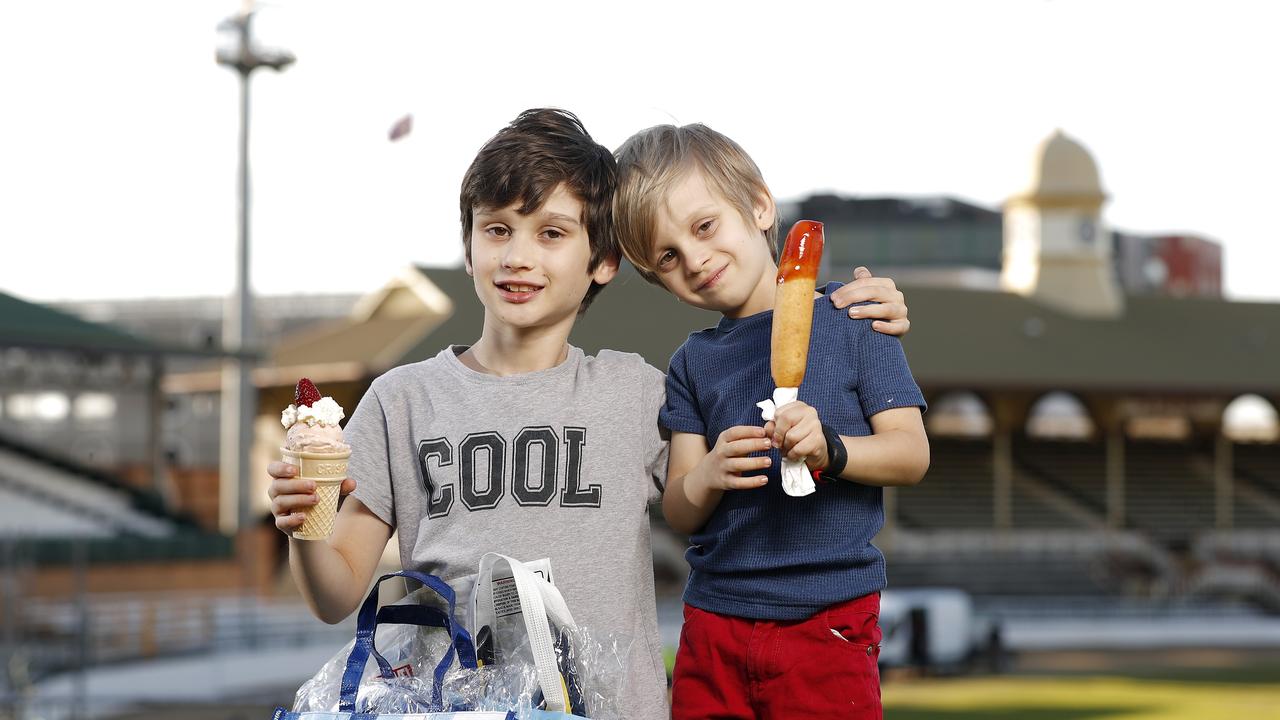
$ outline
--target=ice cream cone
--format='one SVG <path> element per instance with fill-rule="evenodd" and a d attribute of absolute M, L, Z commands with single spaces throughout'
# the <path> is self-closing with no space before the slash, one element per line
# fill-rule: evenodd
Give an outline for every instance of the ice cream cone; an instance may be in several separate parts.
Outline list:
<path fill-rule="evenodd" d="M 332 533 L 342 482 L 346 478 L 350 450 L 328 453 L 289 450 L 281 447 L 283 461 L 299 467 L 298 479 L 312 480 L 316 486 L 317 504 L 307 511 L 303 525 L 292 533 L 292 538 L 304 540 L 324 540 Z"/>

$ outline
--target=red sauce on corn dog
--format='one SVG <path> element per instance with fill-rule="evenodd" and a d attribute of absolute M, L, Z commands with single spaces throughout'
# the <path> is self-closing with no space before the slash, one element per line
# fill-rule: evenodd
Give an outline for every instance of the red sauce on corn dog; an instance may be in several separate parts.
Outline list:
<path fill-rule="evenodd" d="M 813 296 L 816 286 L 818 269 L 824 244 L 823 223 L 802 219 L 794 225 L 787 236 L 779 263 L 772 330 L 771 355 L 771 372 L 777 387 L 799 387 L 804 377 L 812 322 Z"/>

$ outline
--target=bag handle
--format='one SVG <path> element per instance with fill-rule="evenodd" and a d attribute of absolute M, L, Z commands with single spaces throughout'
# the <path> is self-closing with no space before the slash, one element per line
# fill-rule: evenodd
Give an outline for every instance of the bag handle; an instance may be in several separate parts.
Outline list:
<path fill-rule="evenodd" d="M 449 629 L 449 619 L 447 613 L 435 607 L 412 604 L 406 605 L 387 605 L 378 609 L 376 619 L 377 625 L 393 624 L 425 626 Z"/>
<path fill-rule="evenodd" d="M 402 570 L 380 576 L 358 611 L 355 643 L 348 658 L 342 681 L 339 699 L 339 712 L 354 713 L 359 685 L 370 654 L 374 657 L 384 678 L 394 677 L 394 672 L 389 663 L 375 648 L 375 634 L 378 623 L 413 624 L 446 628 L 450 635 L 450 647 L 435 669 L 432 699 L 434 705 L 441 706 L 443 679 L 456 654 L 461 667 L 471 669 L 477 668 L 474 646 L 470 634 L 456 618 L 456 595 L 449 585 L 435 576 L 410 570 Z M 448 603 L 448 613 L 427 606 L 393 605 L 378 609 L 378 588 L 383 581 L 400 576 L 414 580 L 429 588 Z"/>
<path fill-rule="evenodd" d="M 561 594 L 555 586 L 531 571 L 518 560 L 496 553 L 487 553 L 481 558 L 476 587 L 476 622 L 478 627 L 482 617 L 492 620 L 496 615 L 493 598 L 492 574 L 496 566 L 506 565 L 511 571 L 518 595 L 526 629 L 534 657 L 535 666 L 548 711 L 567 712 L 569 701 L 562 683 L 555 652 L 549 617 L 561 628 L 577 628 L 575 623 Z"/>

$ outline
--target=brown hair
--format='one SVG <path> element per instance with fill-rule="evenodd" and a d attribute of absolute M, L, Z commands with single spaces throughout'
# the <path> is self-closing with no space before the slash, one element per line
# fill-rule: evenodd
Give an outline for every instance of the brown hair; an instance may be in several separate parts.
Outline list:
<path fill-rule="evenodd" d="M 559 185 L 563 184 L 584 203 L 583 223 L 588 234 L 591 252 L 588 271 L 592 272 L 605 260 L 617 257 L 618 251 L 612 223 L 612 197 L 617 178 L 616 163 L 609 150 L 595 142 L 575 115 L 560 109 L 531 109 L 523 112 L 481 148 L 462 179 L 460 198 L 462 236 L 466 257 L 470 260 L 473 209 L 479 208 L 503 208 L 519 201 L 518 212 L 525 215 L 538 211 Z M 593 281 L 581 303 L 581 311 L 586 308 L 604 286 Z"/>
<path fill-rule="evenodd" d="M 627 258 L 648 281 L 660 285 L 650 257 L 658 212 L 669 188 L 693 168 L 701 171 L 709 186 L 732 204 L 749 223 L 754 223 L 752 213 L 760 198 L 772 198 L 761 172 L 749 155 L 733 140 L 701 124 L 691 124 L 686 126 L 661 125 L 642 130 L 631 137 L 617 150 L 618 180 L 613 205 L 618 244 Z M 777 257 L 778 222 L 775 215 L 774 225 L 764 232 L 775 262 Z"/>

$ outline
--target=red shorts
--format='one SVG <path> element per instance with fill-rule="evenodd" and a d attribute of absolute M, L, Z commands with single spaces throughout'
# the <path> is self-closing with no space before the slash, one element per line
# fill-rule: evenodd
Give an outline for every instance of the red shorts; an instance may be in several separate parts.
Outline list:
<path fill-rule="evenodd" d="M 797 621 L 754 620 L 713 613 L 685 604 L 683 627 L 673 675 L 672 720 L 698 720 L 831 718 L 882 719 L 878 666 L 881 632 L 878 626 L 879 592 L 825 608 L 808 619 Z"/>

